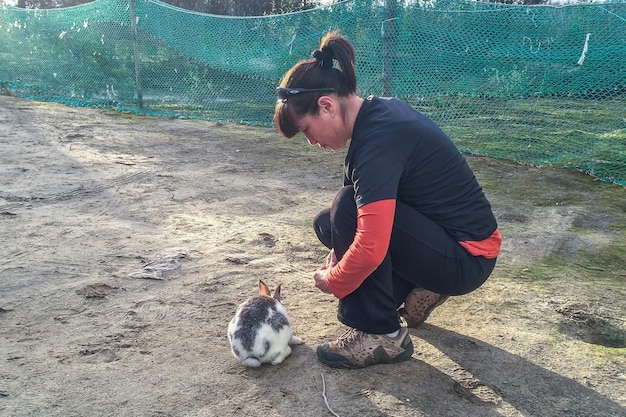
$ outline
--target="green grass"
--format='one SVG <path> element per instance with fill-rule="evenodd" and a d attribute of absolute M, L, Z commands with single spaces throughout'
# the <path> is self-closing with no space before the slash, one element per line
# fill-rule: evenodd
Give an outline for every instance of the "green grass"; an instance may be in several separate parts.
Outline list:
<path fill-rule="evenodd" d="M 415 101 L 411 104 L 437 121 L 463 152 L 509 159 L 537 166 L 573 167 L 610 182 L 626 185 L 626 130 L 623 126 L 626 106 L 624 96 L 606 100 L 597 100 L 562 98 L 538 98 L 506 99 L 453 96 Z"/>

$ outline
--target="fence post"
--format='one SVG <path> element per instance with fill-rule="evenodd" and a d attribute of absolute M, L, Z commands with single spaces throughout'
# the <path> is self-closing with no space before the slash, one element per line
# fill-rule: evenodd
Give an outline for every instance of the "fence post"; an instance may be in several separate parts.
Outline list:
<path fill-rule="evenodd" d="M 382 66 L 382 96 L 392 96 L 392 85 L 391 81 L 393 76 L 393 66 L 396 31 L 396 17 L 397 0 L 385 0 L 385 19 L 382 23 L 381 29 L 383 41 Z"/>
<path fill-rule="evenodd" d="M 138 46 L 139 42 L 138 38 L 137 25 L 136 15 L 135 10 L 135 0 L 129 0 L 130 22 L 132 41 L 135 73 L 136 89 L 138 105 L 141 110 L 143 107 L 143 99 L 141 82 L 140 61 Z"/>

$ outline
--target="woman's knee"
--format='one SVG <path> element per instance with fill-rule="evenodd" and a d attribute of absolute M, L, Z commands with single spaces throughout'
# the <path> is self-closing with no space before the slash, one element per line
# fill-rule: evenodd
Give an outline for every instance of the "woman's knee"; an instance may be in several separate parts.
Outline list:
<path fill-rule="evenodd" d="M 332 233 L 330 215 L 330 209 L 324 209 L 318 213 L 313 222 L 313 227 L 317 237 L 321 243 L 331 250 L 332 246 Z"/>

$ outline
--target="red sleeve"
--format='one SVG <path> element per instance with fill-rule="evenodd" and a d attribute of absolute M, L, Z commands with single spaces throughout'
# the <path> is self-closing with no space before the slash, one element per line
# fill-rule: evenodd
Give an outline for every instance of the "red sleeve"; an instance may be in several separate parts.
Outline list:
<path fill-rule="evenodd" d="M 332 268 L 327 276 L 327 284 L 332 293 L 338 298 L 343 298 L 358 288 L 362 283 L 382 262 L 387 254 L 394 220 L 396 202 L 393 198 L 367 204 L 357 209 L 357 228 L 354 240 L 340 261 Z"/>

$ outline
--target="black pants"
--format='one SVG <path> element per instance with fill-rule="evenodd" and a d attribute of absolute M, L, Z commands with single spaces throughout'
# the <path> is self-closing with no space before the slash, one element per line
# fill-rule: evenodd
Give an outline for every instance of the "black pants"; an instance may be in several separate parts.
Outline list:
<path fill-rule="evenodd" d="M 398 201 L 396 209 L 389 250 L 383 262 L 356 290 L 339 301 L 338 320 L 348 326 L 369 333 L 381 334 L 393 332 L 400 327 L 397 310 L 413 288 L 424 288 L 440 294 L 459 295 L 468 293 L 476 289 L 485 282 L 495 266 L 497 260 L 471 255 L 438 225 L 411 207 Z M 326 247 L 334 249 L 337 259 L 341 259 L 353 241 L 356 232 L 357 212 L 352 186 L 345 186 L 338 192 L 330 209 L 322 210 L 314 219 L 314 229 L 319 239 Z"/>

